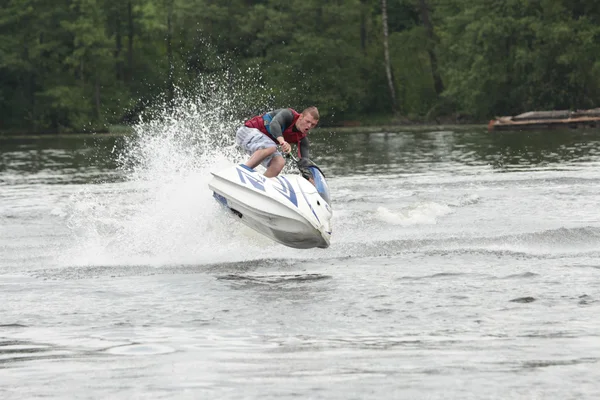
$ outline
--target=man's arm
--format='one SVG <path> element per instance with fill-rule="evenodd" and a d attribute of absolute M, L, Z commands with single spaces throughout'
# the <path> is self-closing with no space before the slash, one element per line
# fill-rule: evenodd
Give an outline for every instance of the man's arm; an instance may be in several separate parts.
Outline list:
<path fill-rule="evenodd" d="M 306 158 L 308 159 L 310 154 L 309 152 L 309 148 L 310 146 L 309 141 L 307 137 L 303 137 L 298 145 L 300 152 L 301 158 Z"/>
<path fill-rule="evenodd" d="M 282 136 L 282 132 L 293 123 L 294 116 L 290 109 L 286 108 L 282 109 L 274 110 L 274 114 L 270 123 L 270 132 L 273 137 L 278 141 L 278 137 Z"/>

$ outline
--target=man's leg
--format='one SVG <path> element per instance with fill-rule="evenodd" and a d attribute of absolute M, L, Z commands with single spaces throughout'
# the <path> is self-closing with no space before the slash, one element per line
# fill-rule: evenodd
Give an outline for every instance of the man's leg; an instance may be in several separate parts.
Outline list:
<path fill-rule="evenodd" d="M 254 169 L 255 168 L 266 158 L 274 153 L 277 149 L 274 145 L 273 147 L 269 147 L 264 149 L 260 149 L 254 152 L 250 158 L 246 161 L 245 165 L 249 167 Z"/>
<path fill-rule="evenodd" d="M 284 159 L 278 151 L 275 143 L 261 132 L 257 129 L 253 128 L 244 127 L 239 128 L 236 135 L 236 142 L 249 154 L 251 154 L 250 158 L 245 162 L 246 166 L 253 169 L 262 164 L 268 168 L 264 175 L 267 177 L 274 177 L 278 175 L 284 167 L 285 163 Z"/>
<path fill-rule="evenodd" d="M 264 174 L 265 177 L 274 177 L 278 175 L 281 171 L 285 165 L 285 161 L 282 156 L 276 155 L 278 156 L 274 156 Z"/>

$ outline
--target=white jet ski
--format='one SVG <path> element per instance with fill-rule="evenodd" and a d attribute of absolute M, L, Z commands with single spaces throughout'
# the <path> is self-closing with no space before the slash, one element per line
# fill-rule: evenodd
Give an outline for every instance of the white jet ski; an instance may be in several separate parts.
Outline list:
<path fill-rule="evenodd" d="M 302 174 L 281 175 L 274 178 L 267 178 L 257 171 L 242 164 L 233 166 L 215 173 L 209 185 L 216 199 L 231 210 L 246 225 L 279 243 L 294 248 L 304 249 L 316 247 L 327 248 L 330 244 L 332 211 L 328 186 L 320 169 L 310 161 L 305 159 L 299 168 Z"/>

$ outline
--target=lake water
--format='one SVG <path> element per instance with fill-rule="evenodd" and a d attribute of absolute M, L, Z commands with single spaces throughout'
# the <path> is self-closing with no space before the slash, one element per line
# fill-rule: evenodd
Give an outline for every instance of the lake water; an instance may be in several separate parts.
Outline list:
<path fill-rule="evenodd" d="M 244 159 L 232 144 L 232 134 L 215 135 L 165 121 L 140 128 L 134 138 L 98 136 L 0 140 L 0 399 L 49 398 L 176 399 L 306 399 L 584 399 L 600 398 L 600 131 L 488 133 L 485 128 L 385 133 L 339 133 L 325 128 L 311 135 L 313 159 L 323 168 L 332 192 L 334 214 L 332 243 L 329 249 L 295 250 L 270 242 L 222 211 L 207 188 L 210 172 Z"/>

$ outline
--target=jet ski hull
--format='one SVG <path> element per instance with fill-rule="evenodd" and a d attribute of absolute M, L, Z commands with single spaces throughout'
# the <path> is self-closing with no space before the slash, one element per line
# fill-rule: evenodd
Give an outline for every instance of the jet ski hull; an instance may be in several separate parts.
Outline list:
<path fill-rule="evenodd" d="M 330 226 L 331 208 L 318 194 L 312 185 L 300 175 L 282 176 L 275 178 L 266 178 L 256 171 L 244 166 L 235 166 L 215 174 L 209 185 L 216 199 L 231 210 L 244 224 L 277 242 L 290 247 L 301 249 L 315 248 L 327 248 L 330 243 L 331 230 Z"/>

